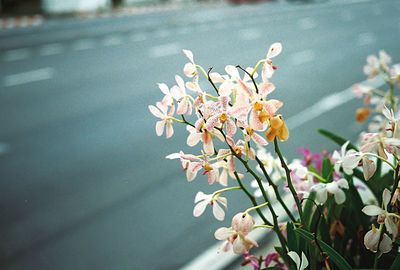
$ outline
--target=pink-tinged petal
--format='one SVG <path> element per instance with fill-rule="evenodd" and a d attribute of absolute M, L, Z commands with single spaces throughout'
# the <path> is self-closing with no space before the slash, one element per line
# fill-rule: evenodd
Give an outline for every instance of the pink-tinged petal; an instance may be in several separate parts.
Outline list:
<path fill-rule="evenodd" d="M 224 240 L 228 239 L 231 235 L 235 233 L 232 229 L 233 228 L 222 227 L 218 229 L 217 229 L 214 235 L 217 240 Z"/>
<path fill-rule="evenodd" d="M 283 106 L 283 102 L 280 101 L 275 99 L 271 99 L 266 102 L 265 107 L 268 112 L 271 116 L 274 116 L 277 111 Z"/>
<path fill-rule="evenodd" d="M 385 207 L 389 204 L 391 196 L 391 193 L 386 187 L 383 192 L 382 199 L 384 207 L 387 208 Z"/>
<path fill-rule="evenodd" d="M 203 148 L 204 152 L 208 155 L 213 155 L 214 153 L 214 148 L 212 139 L 211 135 L 208 131 L 204 131 L 203 134 Z"/>
<path fill-rule="evenodd" d="M 169 89 L 167 85 L 164 83 L 158 83 L 158 86 L 162 93 L 166 95 L 167 95 L 171 94 L 169 93 Z"/>
<path fill-rule="evenodd" d="M 231 65 L 227 65 L 225 68 L 226 73 L 232 77 L 232 78 L 237 79 L 240 77 L 238 70 L 235 66 Z"/>
<path fill-rule="evenodd" d="M 374 162 L 366 157 L 365 156 L 362 160 L 363 166 L 363 171 L 364 179 L 368 181 L 374 174 L 376 170 L 376 167 Z"/>
<path fill-rule="evenodd" d="M 195 197 L 194 203 L 197 203 L 203 200 L 207 200 L 207 202 L 209 202 L 211 198 L 211 196 L 200 191 L 200 192 L 197 193 Z"/>
<path fill-rule="evenodd" d="M 194 63 L 194 61 L 193 54 L 191 50 L 183 49 L 183 52 L 187 58 L 188 58 L 190 62 Z"/>
<path fill-rule="evenodd" d="M 233 156 L 231 156 L 227 157 L 227 159 L 228 171 L 231 172 L 235 171 L 235 162 Z"/>
<path fill-rule="evenodd" d="M 226 122 L 226 126 L 227 134 L 228 136 L 233 137 L 235 134 L 237 130 L 236 126 L 233 120 L 232 119 L 228 119 Z"/>
<path fill-rule="evenodd" d="M 226 241 L 224 241 L 220 248 L 223 252 L 228 252 L 230 250 L 231 244 L 228 240 Z"/>
<path fill-rule="evenodd" d="M 243 105 L 245 106 L 236 106 L 232 107 L 229 111 L 229 114 L 240 120 L 243 119 L 247 118 L 247 115 L 249 111 L 249 106 L 247 105 Z"/>
<path fill-rule="evenodd" d="M 238 212 L 232 219 L 232 228 L 237 232 L 239 232 L 245 235 L 249 234 L 252 230 L 254 225 L 254 220 L 250 214 L 242 213 L 244 212 Z"/>
<path fill-rule="evenodd" d="M 274 43 L 270 46 L 270 47 L 267 54 L 267 58 L 272 58 L 278 56 L 282 51 L 282 44 L 278 42 Z"/>
<path fill-rule="evenodd" d="M 220 115 L 216 114 L 207 119 L 206 125 L 206 129 L 209 131 L 212 131 L 215 126 L 219 123 L 219 116 Z"/>
<path fill-rule="evenodd" d="M 250 115 L 250 125 L 254 130 L 261 131 L 264 129 L 264 126 L 256 112 L 257 111 L 252 110 L 251 114 Z"/>
<path fill-rule="evenodd" d="M 172 137 L 174 133 L 173 126 L 171 121 L 168 121 L 166 124 L 166 138 L 168 138 Z"/>
<path fill-rule="evenodd" d="M 223 83 L 225 80 L 220 74 L 216 72 L 213 72 L 209 74 L 210 79 L 214 82 L 212 83 Z"/>
<path fill-rule="evenodd" d="M 265 97 L 271 93 L 275 90 L 275 85 L 271 83 L 267 82 L 264 82 L 259 85 L 260 96 Z"/>
<path fill-rule="evenodd" d="M 208 203 L 205 199 L 204 201 L 202 201 L 196 204 L 193 210 L 193 215 L 194 217 L 198 217 L 203 214 L 205 210 L 207 205 L 208 205 Z"/>
<path fill-rule="evenodd" d="M 164 132 L 165 122 L 164 120 L 160 120 L 162 121 L 157 121 L 156 124 L 155 128 L 157 136 L 162 136 L 163 132 Z"/>
<path fill-rule="evenodd" d="M 200 163 L 196 162 L 191 162 L 193 163 L 190 163 L 186 171 L 187 180 L 190 182 L 194 180 L 197 175 L 198 171 L 202 168 L 202 165 Z"/>
<path fill-rule="evenodd" d="M 222 96 L 228 96 L 232 93 L 232 89 L 236 86 L 230 81 L 224 81 L 220 86 L 218 90 L 218 93 Z"/>
<path fill-rule="evenodd" d="M 367 205 L 369 206 L 365 206 L 362 210 L 362 212 L 363 212 L 367 215 L 372 216 L 376 216 L 384 213 L 385 211 L 379 207 L 375 205 Z"/>
<path fill-rule="evenodd" d="M 219 173 L 218 169 L 214 168 L 216 169 L 210 170 L 212 171 L 207 172 L 208 182 L 210 185 L 217 181 L 219 177 Z"/>
<path fill-rule="evenodd" d="M 187 113 L 188 109 L 188 99 L 184 97 L 179 103 L 178 101 L 178 105 L 176 113 L 180 115 L 185 114 Z"/>
<path fill-rule="evenodd" d="M 219 99 L 221 106 L 222 111 L 226 112 L 228 107 L 229 101 L 229 97 L 227 96 L 220 96 Z"/>
<path fill-rule="evenodd" d="M 244 92 L 242 93 L 245 93 L 248 97 L 252 97 L 253 96 L 253 92 L 252 91 L 248 86 L 248 85 L 241 80 L 238 81 L 240 88 L 238 88 Z"/>
<path fill-rule="evenodd" d="M 170 91 L 171 95 L 174 99 L 178 101 L 179 100 L 182 98 L 183 98 L 184 95 L 181 90 L 178 86 L 175 85 L 171 87 Z"/>
<path fill-rule="evenodd" d="M 226 208 L 227 208 L 227 199 L 224 197 L 219 197 L 215 200 L 220 203 Z"/>
<path fill-rule="evenodd" d="M 234 253 L 238 254 L 242 254 L 247 251 L 248 251 L 245 245 L 244 244 L 244 243 L 240 237 L 238 237 L 234 240 L 233 245 L 233 249 Z"/>
<path fill-rule="evenodd" d="M 216 219 L 220 221 L 223 221 L 225 216 L 225 212 L 224 211 L 221 207 L 217 202 L 214 202 L 213 205 L 213 214 Z"/>
<path fill-rule="evenodd" d="M 262 72 L 262 76 L 263 82 L 267 82 L 269 78 L 271 78 L 274 72 L 274 71 L 271 65 L 267 63 L 266 62 L 263 66 Z"/>
<path fill-rule="evenodd" d="M 186 93 L 185 88 L 185 84 L 183 78 L 178 75 L 176 75 L 175 78 L 176 81 L 178 86 L 181 90 L 182 93 L 185 94 L 186 94 L 185 91 Z"/>
<path fill-rule="evenodd" d="M 165 117 L 160 111 L 158 108 L 152 105 L 149 105 L 148 107 L 151 113 L 155 116 L 162 119 Z"/>
<path fill-rule="evenodd" d="M 198 143 L 201 139 L 202 138 L 202 134 L 195 131 L 195 132 L 190 133 L 188 136 L 187 141 L 187 145 L 191 147 L 192 147 L 198 144 Z"/>
<path fill-rule="evenodd" d="M 256 143 L 260 145 L 267 145 L 268 143 L 265 139 L 258 134 L 257 133 L 253 133 L 251 137 L 255 143 Z"/>
<path fill-rule="evenodd" d="M 379 245 L 379 248 L 380 252 L 385 253 L 387 253 L 391 251 L 393 247 L 392 245 L 392 241 L 388 235 L 384 233 L 381 241 Z"/>
<path fill-rule="evenodd" d="M 227 186 L 228 182 L 228 174 L 226 170 L 224 169 L 223 169 L 219 177 L 218 182 L 223 186 Z"/>

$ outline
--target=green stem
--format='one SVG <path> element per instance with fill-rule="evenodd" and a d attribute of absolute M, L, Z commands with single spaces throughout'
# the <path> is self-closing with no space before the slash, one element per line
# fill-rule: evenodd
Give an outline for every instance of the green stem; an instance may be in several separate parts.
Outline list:
<path fill-rule="evenodd" d="M 261 169 L 269 184 L 273 188 L 277 198 L 280 203 L 289 217 L 294 223 L 296 220 L 287 206 L 283 201 L 283 200 L 279 193 L 278 189 L 276 185 L 272 180 L 266 170 L 264 165 L 260 159 L 256 156 L 255 158 Z"/>
<path fill-rule="evenodd" d="M 275 151 L 277 154 L 280 160 L 282 168 L 284 168 L 286 175 L 287 180 L 289 189 L 290 190 L 295 201 L 296 205 L 298 209 L 299 214 L 301 223 L 304 225 L 304 222 L 303 213 L 300 201 L 297 195 L 292 182 L 289 169 L 285 162 L 279 147 L 278 142 L 276 137 L 274 140 Z"/>
<path fill-rule="evenodd" d="M 241 187 L 239 186 L 233 186 L 235 187 L 230 187 L 222 189 L 215 191 L 212 195 L 212 197 L 216 196 L 224 192 L 227 192 L 228 191 L 241 189 Z"/>
<path fill-rule="evenodd" d="M 264 203 L 247 209 L 247 211 L 246 209 L 244 213 L 247 214 L 251 211 L 256 210 L 263 207 L 268 205 L 269 203 L 270 202 L 266 202 Z"/>

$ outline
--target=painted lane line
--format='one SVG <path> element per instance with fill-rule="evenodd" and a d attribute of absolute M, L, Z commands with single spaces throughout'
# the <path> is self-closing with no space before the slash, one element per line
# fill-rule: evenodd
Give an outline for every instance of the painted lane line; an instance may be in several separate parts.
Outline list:
<path fill-rule="evenodd" d="M 73 49 L 78 51 L 91 49 L 95 48 L 95 41 L 92 39 L 80 39 L 75 41 L 72 46 Z"/>
<path fill-rule="evenodd" d="M 3 86 L 6 87 L 10 87 L 40 81 L 47 80 L 52 78 L 54 73 L 54 69 L 49 67 L 47 68 L 43 68 L 16 74 L 5 76 L 3 82 Z"/>
<path fill-rule="evenodd" d="M 102 45 L 106 47 L 115 46 L 122 44 L 122 40 L 121 37 L 117 36 L 107 36 L 101 41 Z"/>
<path fill-rule="evenodd" d="M 50 44 L 42 46 L 39 50 L 39 54 L 43 56 L 47 56 L 59 54 L 63 52 L 64 48 L 64 47 L 62 44 L 58 43 L 53 43 L 55 44 Z"/>
<path fill-rule="evenodd" d="M 299 20 L 298 24 L 300 28 L 300 29 L 304 30 L 308 30 L 313 29 L 317 27 L 317 23 L 313 18 L 307 17 Z"/>
<path fill-rule="evenodd" d="M 310 50 L 304 50 L 306 51 L 302 51 L 294 53 L 293 52 L 290 56 L 289 54 L 289 61 L 291 65 L 300 65 L 314 61 L 316 57 L 314 51 Z"/>
<path fill-rule="evenodd" d="M 169 43 L 167 44 L 159 45 L 151 47 L 149 50 L 149 56 L 152 58 L 159 58 L 178 54 L 182 50 L 182 46 L 181 46 L 177 43 Z"/>
<path fill-rule="evenodd" d="M 250 28 L 248 29 L 243 29 L 238 32 L 240 40 L 241 39 L 247 41 L 256 40 L 261 38 L 262 34 L 261 30 Z"/>
<path fill-rule="evenodd" d="M 372 44 L 376 42 L 376 38 L 374 34 L 370 32 L 364 32 L 366 33 L 361 33 L 357 36 L 356 40 L 356 44 L 360 46 L 364 46 Z"/>
<path fill-rule="evenodd" d="M 22 49 L 18 49 L 6 51 L 3 57 L 4 61 L 10 62 L 15 61 L 22 60 L 27 58 L 31 55 L 31 51 L 29 49 L 25 48 L 20 48 Z"/>

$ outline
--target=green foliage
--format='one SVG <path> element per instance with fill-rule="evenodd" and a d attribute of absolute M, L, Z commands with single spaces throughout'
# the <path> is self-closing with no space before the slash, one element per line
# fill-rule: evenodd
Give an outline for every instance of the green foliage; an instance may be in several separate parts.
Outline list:
<path fill-rule="evenodd" d="M 346 260 L 334 249 L 328 244 L 321 240 L 317 239 L 318 243 L 323 251 L 327 253 L 328 254 L 331 261 L 341 270 L 352 270 L 352 268 Z M 314 235 L 304 229 L 298 228 L 294 230 L 299 236 L 311 242 L 315 241 Z"/>
<path fill-rule="evenodd" d="M 319 129 L 318 132 L 324 136 L 328 138 L 339 145 L 342 146 L 347 140 L 342 137 L 324 129 Z M 349 143 L 347 147 L 347 149 L 353 149 L 357 151 L 358 151 L 357 147 L 350 143 Z"/>

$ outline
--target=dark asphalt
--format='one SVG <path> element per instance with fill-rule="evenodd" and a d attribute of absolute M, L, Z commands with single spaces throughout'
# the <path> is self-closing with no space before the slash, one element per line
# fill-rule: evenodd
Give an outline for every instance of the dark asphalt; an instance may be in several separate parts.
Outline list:
<path fill-rule="evenodd" d="M 162 82 L 173 85 L 175 73 L 180 73 L 187 59 L 179 52 L 184 48 L 192 49 L 198 63 L 222 72 L 224 64 L 254 65 L 265 53 L 271 43 L 281 40 L 285 51 L 274 61 L 280 68 L 272 80 L 277 86 L 274 96 L 286 102 L 282 112 L 287 117 L 298 114 L 325 96 L 345 89 L 364 78 L 362 71 L 366 56 L 384 49 L 393 56 L 394 62 L 400 62 L 400 32 L 399 1 L 329 1 L 313 4 L 290 4 L 282 2 L 232 7 L 222 5 L 194 10 L 173 11 L 119 18 L 51 21 L 37 28 L 0 31 L 0 143 L 9 150 L 0 155 L 0 269 L 177 269 L 214 243 L 213 234 L 216 228 L 227 225 L 235 212 L 248 206 L 248 200 L 239 193 L 228 195 L 229 209 L 226 222 L 216 222 L 209 211 L 198 219 L 192 218 L 193 200 L 197 190 L 208 191 L 216 189 L 207 185 L 205 179 L 199 178 L 189 184 L 177 163 L 163 159 L 168 154 L 182 149 L 186 131 L 176 126 L 176 136 L 169 140 L 156 137 L 154 129 L 155 121 L 146 108 L 162 97 L 155 83 Z M 353 100 L 293 130 L 289 141 L 282 146 L 289 157 L 294 157 L 296 148 L 307 144 L 316 151 L 334 146 L 315 132 L 317 128 L 325 128 L 353 137 L 362 128 L 353 122 L 353 111 L 361 102 Z"/>

